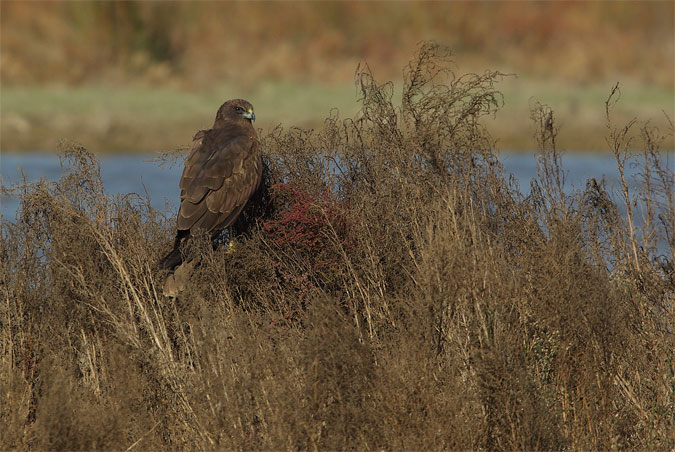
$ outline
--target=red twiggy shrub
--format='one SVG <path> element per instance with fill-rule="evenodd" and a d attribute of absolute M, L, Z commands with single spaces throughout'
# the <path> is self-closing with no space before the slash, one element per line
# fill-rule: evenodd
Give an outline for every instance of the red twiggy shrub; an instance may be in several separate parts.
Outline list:
<path fill-rule="evenodd" d="M 276 184 L 271 187 L 271 198 L 276 214 L 270 219 L 262 221 L 262 227 L 271 239 L 273 244 L 280 247 L 289 246 L 298 251 L 308 252 L 314 259 L 314 269 L 326 266 L 337 257 L 335 244 L 340 246 L 346 251 L 352 250 L 354 244 L 348 239 L 349 219 L 349 210 L 344 202 L 333 200 L 327 190 L 317 195 L 305 191 L 294 185 L 282 184 Z"/>

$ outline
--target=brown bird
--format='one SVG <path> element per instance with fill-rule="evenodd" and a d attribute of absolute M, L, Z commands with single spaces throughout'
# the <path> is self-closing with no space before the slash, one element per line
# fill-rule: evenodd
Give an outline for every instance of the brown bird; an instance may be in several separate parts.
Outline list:
<path fill-rule="evenodd" d="M 230 227 L 241 213 L 248 200 L 260 184 L 263 167 L 259 141 L 252 123 L 255 119 L 253 107 L 249 102 L 241 99 L 234 99 L 226 102 L 219 108 L 212 129 L 198 131 L 193 139 L 190 153 L 180 180 L 180 204 L 177 220 L 177 232 L 173 249 L 160 263 L 161 268 L 171 270 L 182 263 L 181 245 L 199 229 L 207 231 L 214 239 L 222 229 Z"/>

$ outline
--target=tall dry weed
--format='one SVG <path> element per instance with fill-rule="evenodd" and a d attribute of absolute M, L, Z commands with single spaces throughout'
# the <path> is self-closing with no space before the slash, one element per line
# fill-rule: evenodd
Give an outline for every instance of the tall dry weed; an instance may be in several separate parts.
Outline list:
<path fill-rule="evenodd" d="M 165 275 L 157 269 L 158 258 L 170 247 L 172 223 L 139 196 L 110 197 L 102 188 L 98 161 L 81 147 L 66 145 L 69 168 L 58 183 L 27 183 L 13 190 L 22 202 L 17 222 L 3 222 L 0 244 L 0 390 L 1 449 L 539 449 L 672 449 L 675 412 L 673 405 L 673 177 L 658 158 L 659 133 L 644 125 L 639 135 L 645 143 L 642 191 L 622 190 L 628 210 L 644 205 L 644 222 L 624 216 L 602 181 L 590 180 L 582 193 L 568 194 L 556 141 L 557 128 L 553 112 L 538 104 L 533 111 L 541 153 L 539 175 L 527 197 L 505 176 L 480 119 L 497 111 L 502 101 L 496 87 L 501 73 L 456 75 L 449 68 L 446 50 L 426 43 L 405 71 L 401 104 L 393 104 L 393 85 L 377 83 L 367 66 L 360 66 L 356 79 L 363 108 L 355 118 L 329 117 L 321 130 L 277 129 L 262 138 L 269 170 L 265 185 L 236 229 L 235 252 L 213 247 L 206 239 L 193 241 L 201 262 L 180 297 L 166 298 L 157 290 Z M 621 173 L 624 162 L 623 129 L 609 134 Z"/>

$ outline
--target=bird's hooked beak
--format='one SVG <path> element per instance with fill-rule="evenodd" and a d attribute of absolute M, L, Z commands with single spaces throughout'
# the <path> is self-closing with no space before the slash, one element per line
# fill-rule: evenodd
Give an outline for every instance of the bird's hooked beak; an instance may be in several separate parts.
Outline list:
<path fill-rule="evenodd" d="M 243 117 L 252 121 L 255 121 L 256 117 L 255 114 L 252 109 L 249 109 L 248 111 L 242 114 Z"/>

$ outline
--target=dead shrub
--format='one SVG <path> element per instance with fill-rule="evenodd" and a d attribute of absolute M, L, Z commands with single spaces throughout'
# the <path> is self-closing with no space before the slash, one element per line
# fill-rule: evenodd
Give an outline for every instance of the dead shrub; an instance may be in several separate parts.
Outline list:
<path fill-rule="evenodd" d="M 500 73 L 458 76 L 447 68 L 448 52 L 426 43 L 406 70 L 401 105 L 394 105 L 392 84 L 378 84 L 365 65 L 356 72 L 363 110 L 354 118 L 329 117 L 320 131 L 275 129 L 263 138 L 268 168 L 264 186 L 235 229 L 236 248 L 214 247 L 206 237 L 193 242 L 200 264 L 178 298 L 165 298 L 158 288 L 165 275 L 155 265 L 171 243 L 172 223 L 139 196 L 111 197 L 102 188 L 97 160 L 79 146 L 67 145 L 70 166 L 59 183 L 27 183 L 9 190 L 22 201 L 17 222 L 2 222 L 0 249 L 0 383 L 4 402 L 0 406 L 0 448 L 67 449 L 606 449 L 673 449 L 673 341 L 672 176 L 658 158 L 659 135 L 645 124 L 637 136 L 646 142 L 642 190 L 633 194 L 625 183 L 621 196 L 628 209 L 644 205 L 645 221 L 624 215 L 601 181 L 589 181 L 584 192 L 568 194 L 555 138 L 558 131 L 552 111 L 538 104 L 533 111 L 541 150 L 539 174 L 527 198 L 504 175 L 480 119 L 497 111 L 501 98 L 495 87 Z M 621 178 L 626 145 L 634 126 L 616 129 L 610 124 L 610 141 Z"/>

